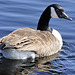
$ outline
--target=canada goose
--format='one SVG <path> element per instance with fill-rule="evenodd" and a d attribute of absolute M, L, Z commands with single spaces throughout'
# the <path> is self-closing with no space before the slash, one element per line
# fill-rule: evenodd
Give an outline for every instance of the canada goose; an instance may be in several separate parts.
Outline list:
<path fill-rule="evenodd" d="M 0 39 L 0 48 L 4 57 L 10 59 L 25 59 L 31 57 L 33 58 L 38 57 L 50 56 L 51 55 L 58 52 L 58 50 L 59 52 L 63 44 L 61 35 L 60 34 L 57 30 L 50 28 L 49 27 L 49 20 L 52 18 L 63 18 L 68 20 L 72 20 L 72 19 L 68 17 L 64 11 L 63 7 L 57 4 L 53 4 L 51 5 L 50 5 L 45 9 L 40 18 L 38 24 L 37 30 L 30 28 L 24 28 L 18 29 L 14 31 L 8 35 Z"/>

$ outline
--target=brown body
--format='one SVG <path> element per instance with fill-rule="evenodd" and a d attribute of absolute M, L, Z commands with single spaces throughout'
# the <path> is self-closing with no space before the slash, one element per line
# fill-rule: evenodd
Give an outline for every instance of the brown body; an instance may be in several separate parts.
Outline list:
<path fill-rule="evenodd" d="M 29 28 L 23 28 L 16 30 L 8 35 L 0 39 L 0 43 L 2 44 L 6 44 L 4 45 L 8 44 L 10 45 L 3 47 L 6 49 L 11 47 L 16 48 L 18 49 L 16 50 L 30 51 L 36 52 L 36 55 L 40 57 L 47 56 L 51 55 L 59 51 L 59 49 L 61 49 L 59 41 L 57 40 L 51 32 L 47 31 L 42 31 Z M 2 46 L 1 50 L 3 48 Z"/>

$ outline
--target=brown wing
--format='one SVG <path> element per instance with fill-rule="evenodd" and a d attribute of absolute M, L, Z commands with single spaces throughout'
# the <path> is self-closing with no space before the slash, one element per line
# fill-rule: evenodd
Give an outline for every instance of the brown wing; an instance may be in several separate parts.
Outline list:
<path fill-rule="evenodd" d="M 42 31 L 36 30 L 29 28 L 22 28 L 17 30 L 16 30 L 11 33 L 8 35 L 0 39 L 0 42 L 6 44 L 8 43 L 12 46 L 18 49 L 19 50 L 30 51 L 34 51 L 40 56 L 46 56 L 51 55 L 57 52 L 58 52 L 59 48 L 60 50 L 59 46 L 59 42 L 50 32 L 46 31 Z"/>

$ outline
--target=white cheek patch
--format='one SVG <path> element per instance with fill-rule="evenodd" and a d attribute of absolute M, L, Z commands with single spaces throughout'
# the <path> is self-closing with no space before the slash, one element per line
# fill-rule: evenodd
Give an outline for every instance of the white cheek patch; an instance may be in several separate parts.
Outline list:
<path fill-rule="evenodd" d="M 55 11 L 55 10 L 52 6 L 51 8 L 51 17 L 54 18 L 59 18 L 56 12 Z"/>

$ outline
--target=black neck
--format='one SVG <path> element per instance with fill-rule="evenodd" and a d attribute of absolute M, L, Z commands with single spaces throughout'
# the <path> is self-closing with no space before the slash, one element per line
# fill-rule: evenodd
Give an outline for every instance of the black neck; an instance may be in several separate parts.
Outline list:
<path fill-rule="evenodd" d="M 41 16 L 39 21 L 38 24 L 37 30 L 42 30 L 42 31 L 50 29 L 49 28 L 49 21 L 51 17 L 50 15 L 51 13 L 50 9 L 51 11 L 50 7 L 47 7 Z"/>

